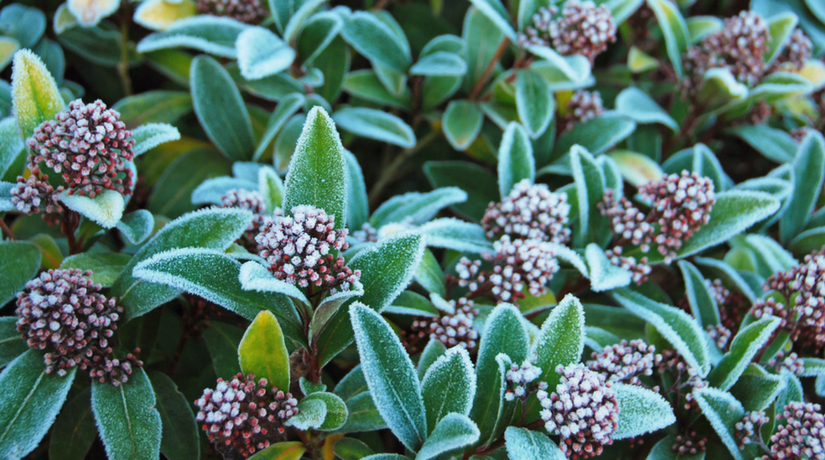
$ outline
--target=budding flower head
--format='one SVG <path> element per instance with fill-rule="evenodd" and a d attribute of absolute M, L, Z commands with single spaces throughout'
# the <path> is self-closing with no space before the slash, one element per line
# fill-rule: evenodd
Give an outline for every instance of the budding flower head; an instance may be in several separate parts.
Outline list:
<path fill-rule="evenodd" d="M 644 375 L 648 376 L 652 375 L 653 368 L 662 361 L 662 355 L 655 353 L 655 347 L 637 339 L 629 342 L 623 339 L 620 343 L 605 347 L 600 352 L 592 354 L 592 360 L 587 362 L 587 368 L 603 375 L 607 381 L 641 385 L 639 376 Z"/>
<path fill-rule="evenodd" d="M 572 129 L 576 124 L 584 122 L 602 115 L 604 110 L 601 94 L 597 91 L 576 90 L 566 105 L 567 110 L 564 114 L 560 121 L 560 131 L 566 131 Z"/>
<path fill-rule="evenodd" d="M 227 382 L 219 378 L 215 389 L 205 389 L 201 398 L 195 401 L 198 411 L 196 418 L 217 450 L 227 458 L 235 458 L 238 454 L 243 458 L 247 458 L 256 452 L 266 448 L 285 433 L 284 423 L 299 412 L 297 401 L 291 394 L 274 387 L 270 388 L 266 379 L 255 379 L 253 374 L 245 375 L 240 373 Z"/>
<path fill-rule="evenodd" d="M 25 214 L 30 215 L 40 213 L 44 219 L 51 225 L 57 223 L 60 219 L 60 215 L 64 210 L 56 195 L 62 191 L 62 186 L 55 190 L 47 181 L 47 177 L 39 178 L 36 174 L 32 174 L 27 180 L 22 177 L 17 177 L 17 183 L 11 190 L 11 201 L 17 210 Z"/>
<path fill-rule="evenodd" d="M 247 24 L 257 25 L 261 23 L 269 14 L 266 4 L 258 0 L 197 0 L 197 9 L 198 13 L 222 17 L 228 17 Z"/>
<path fill-rule="evenodd" d="M 106 297 L 100 293 L 102 287 L 88 278 L 92 273 L 74 269 L 61 269 L 42 272 L 38 277 L 26 283 L 23 291 L 17 295 L 17 327 L 31 349 L 45 350 L 46 373 L 56 372 L 61 376 L 66 375 L 66 370 L 79 366 L 82 370 L 88 370 L 91 376 L 102 381 L 108 381 L 116 385 L 127 380 L 134 366 L 141 366 L 140 362 L 130 354 L 124 361 L 114 358 L 110 341 L 117 327 L 116 323 L 123 308 L 117 306 L 115 300 Z"/>
<path fill-rule="evenodd" d="M 561 381 L 550 396 L 545 390 L 538 391 L 537 395 L 542 409 L 540 414 L 547 430 L 559 434 L 562 442 L 560 446 L 567 456 L 577 460 L 601 455 L 604 445 L 612 444 L 612 436 L 617 429 L 620 408 L 611 384 L 599 373 L 589 370 L 583 364 L 572 364 L 565 367 L 560 365 L 555 371 L 561 375 Z"/>
<path fill-rule="evenodd" d="M 507 383 L 507 389 L 505 393 L 505 399 L 511 401 L 518 399 L 526 400 L 530 393 L 536 389 L 543 390 L 547 390 L 547 384 L 544 382 L 539 382 L 533 383 L 542 375 L 542 370 L 534 365 L 531 360 L 526 360 L 520 365 L 516 364 L 512 364 L 505 375 Z"/>
<path fill-rule="evenodd" d="M 35 164 L 43 162 L 63 177 L 69 194 L 87 195 L 93 197 L 105 190 L 114 190 L 124 195 L 131 195 L 132 172 L 125 164 L 134 158 L 134 140 L 131 133 L 120 119 L 120 115 L 116 110 L 110 109 L 100 100 L 86 105 L 79 99 L 70 103 L 68 108 L 55 116 L 55 120 L 47 120 L 37 127 L 31 137 L 25 141 L 33 156 L 30 161 Z"/>
<path fill-rule="evenodd" d="M 271 220 L 267 221 L 255 239 L 260 247 L 259 254 L 267 263 L 270 271 L 276 278 L 303 288 L 331 291 L 357 289 L 359 285 L 360 271 L 353 271 L 345 266 L 343 257 L 334 257 L 333 251 L 347 250 L 347 230 L 334 230 L 334 215 L 328 215 L 324 210 L 311 206 L 301 205 L 292 208 L 292 216 L 285 216 L 278 210 Z"/>
<path fill-rule="evenodd" d="M 825 418 L 820 412 L 821 408 L 819 404 L 792 402 L 784 407 L 783 413 L 776 416 L 780 423 L 771 438 L 770 455 L 763 456 L 763 460 L 788 459 L 822 459 L 825 452 Z"/>
<path fill-rule="evenodd" d="M 560 55 L 582 55 L 588 58 L 592 65 L 596 56 L 606 50 L 608 43 L 616 41 L 617 28 L 609 9 L 603 5 L 598 6 L 592 1 L 569 0 L 563 6 L 561 14 L 557 16 L 558 9 L 554 7 L 543 7 L 534 15 L 532 25 L 527 27 L 524 34 L 518 38 L 521 44 L 527 43 L 542 46 L 551 45 Z"/>
<path fill-rule="evenodd" d="M 440 316 L 434 317 L 425 317 L 414 320 L 412 326 L 413 331 L 420 331 L 422 337 L 428 334 L 430 339 L 440 341 L 448 348 L 459 346 L 470 351 L 475 350 L 480 336 L 474 326 L 474 320 L 479 311 L 474 306 L 474 302 L 465 298 L 448 301 L 453 310 L 452 312 L 440 311 Z"/>
<path fill-rule="evenodd" d="M 734 425 L 735 432 L 734 434 L 736 439 L 738 440 L 739 448 L 742 449 L 745 444 L 756 443 L 760 442 L 761 436 L 759 433 L 762 426 L 770 420 L 763 411 L 755 411 L 746 413 L 742 420 L 741 420 Z"/>
<path fill-rule="evenodd" d="M 515 238 L 524 238 L 563 244 L 568 243 L 570 236 L 570 230 L 564 227 L 568 222 L 568 215 L 571 207 L 567 202 L 567 195 L 552 193 L 545 184 L 531 184 L 530 180 L 525 179 L 514 185 L 510 193 L 499 203 L 491 203 L 486 211 L 482 220 L 482 224 L 490 239 L 500 234 L 505 234 Z"/>
<path fill-rule="evenodd" d="M 799 71 L 804 67 L 806 62 L 813 54 L 813 44 L 801 28 L 797 28 L 788 39 L 781 52 L 776 58 L 769 71 L 774 71 L 786 69 Z"/>
<path fill-rule="evenodd" d="M 259 248 L 255 238 L 266 221 L 266 212 L 263 197 L 256 191 L 252 191 L 240 189 L 232 189 L 221 197 L 221 207 L 226 208 L 239 208 L 248 210 L 253 213 L 253 219 L 246 231 L 241 237 L 238 242 L 250 252 L 258 252 Z"/>

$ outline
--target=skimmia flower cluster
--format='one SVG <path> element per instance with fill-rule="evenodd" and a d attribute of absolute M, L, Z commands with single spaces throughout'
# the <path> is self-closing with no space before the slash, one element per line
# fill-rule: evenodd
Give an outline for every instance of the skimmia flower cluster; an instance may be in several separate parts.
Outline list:
<path fill-rule="evenodd" d="M 561 244 L 566 244 L 570 238 L 570 230 L 566 227 L 570 210 L 566 194 L 559 194 L 551 192 L 546 184 L 533 184 L 528 180 L 523 180 L 516 184 L 508 195 L 499 203 L 490 203 L 482 219 L 482 224 L 489 239 L 502 235 L 507 235 L 515 239 L 531 239 Z"/>
<path fill-rule="evenodd" d="M 101 286 L 88 279 L 93 273 L 75 269 L 47 270 L 27 283 L 23 292 L 17 294 L 17 326 L 30 348 L 45 351 L 46 372 L 65 376 L 68 369 L 78 367 L 89 372 L 89 376 L 102 382 L 109 382 L 116 386 L 127 381 L 133 366 L 143 365 L 131 354 L 121 361 L 113 356 L 112 340 L 122 308 L 116 305 L 116 301 L 101 294 Z"/>
<path fill-rule="evenodd" d="M 239 240 L 239 243 L 249 251 L 256 254 L 260 249 L 255 239 L 261 229 L 266 223 L 267 219 L 265 205 L 262 197 L 259 192 L 239 189 L 232 189 L 221 197 L 221 207 L 228 208 L 236 208 L 247 209 L 253 213 L 253 220 L 248 227 L 246 231 Z"/>
<path fill-rule="evenodd" d="M 431 340 L 438 340 L 448 348 L 458 346 L 471 351 L 476 349 L 479 335 L 474 325 L 475 319 L 479 312 L 474 306 L 474 302 L 465 298 L 448 301 L 452 311 L 439 311 L 439 315 L 434 317 L 422 317 L 413 321 L 412 328 L 413 334 L 419 338 L 427 337 Z"/>
<path fill-rule="evenodd" d="M 534 15 L 532 25 L 525 28 L 525 34 L 520 37 L 520 42 L 541 46 L 552 46 L 560 55 L 583 55 L 593 62 L 596 56 L 607 49 L 608 44 L 616 40 L 617 29 L 609 9 L 603 5 L 597 6 L 591 1 L 570 0 L 566 2 L 559 13 L 557 7 L 543 7 Z"/>
<path fill-rule="evenodd" d="M 265 20 L 269 15 L 269 11 L 265 4 L 259 0 L 197 0 L 197 10 L 199 13 L 223 17 L 228 17 L 243 23 L 255 25 L 259 24 Z"/>
<path fill-rule="evenodd" d="M 505 392 L 505 399 L 511 401 L 518 399 L 524 400 L 534 391 L 543 391 L 547 389 L 547 383 L 536 380 L 542 375 L 542 370 L 534 365 L 529 359 L 521 364 L 512 364 L 505 374 L 505 378 L 507 383 L 507 388 Z"/>
<path fill-rule="evenodd" d="M 266 262 L 270 271 L 276 278 L 301 287 L 313 289 L 317 292 L 355 289 L 359 284 L 360 271 L 354 271 L 347 267 L 343 258 L 335 255 L 335 251 L 342 251 L 348 249 L 347 231 L 335 229 L 335 217 L 320 209 L 310 206 L 302 205 L 291 209 L 292 216 L 286 216 L 277 211 L 270 221 L 267 221 L 255 239 L 260 248 L 258 253 Z"/>
<path fill-rule="evenodd" d="M 64 209 L 56 195 L 63 189 L 59 186 L 57 190 L 48 182 L 48 176 L 40 176 L 35 172 L 28 178 L 18 177 L 16 186 L 11 191 L 11 201 L 17 210 L 27 215 L 40 214 L 47 223 L 53 225 L 59 222 Z"/>
<path fill-rule="evenodd" d="M 640 385 L 639 376 L 649 376 L 653 374 L 653 369 L 661 363 L 662 355 L 656 353 L 655 346 L 647 344 L 643 341 L 638 339 L 629 342 L 625 340 L 611 346 L 604 347 L 601 352 L 593 352 L 592 360 L 587 362 L 587 367 L 592 371 L 602 374 L 608 382 L 619 382 Z"/>
<path fill-rule="evenodd" d="M 572 95 L 570 99 L 566 104 L 566 111 L 559 121 L 560 132 L 571 130 L 576 124 L 590 120 L 603 115 L 605 111 L 600 93 L 597 91 L 577 90 Z"/>
<path fill-rule="evenodd" d="M 821 412 L 821 406 L 817 404 L 797 402 L 790 402 L 777 417 L 779 425 L 770 439 L 770 451 L 768 455 L 763 456 L 763 460 L 788 459 L 812 459 L 821 458 L 825 453 L 825 417 Z"/>
<path fill-rule="evenodd" d="M 297 401 L 291 394 L 269 386 L 267 379 L 256 379 L 254 375 L 245 375 L 240 373 L 228 381 L 219 378 L 215 389 L 205 389 L 202 396 L 194 402 L 198 409 L 196 418 L 216 450 L 229 458 L 239 454 L 241 458 L 248 458 L 253 454 L 270 446 L 271 443 L 283 437 L 285 430 L 284 423 L 298 413 Z"/>

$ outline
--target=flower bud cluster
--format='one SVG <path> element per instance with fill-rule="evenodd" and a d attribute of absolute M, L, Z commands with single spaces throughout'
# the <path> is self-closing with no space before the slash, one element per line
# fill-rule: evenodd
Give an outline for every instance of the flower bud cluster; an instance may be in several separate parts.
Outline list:
<path fill-rule="evenodd" d="M 633 257 L 622 257 L 623 249 L 620 245 L 604 251 L 606 256 L 612 265 L 619 267 L 631 273 L 631 278 L 634 283 L 639 285 L 647 280 L 652 270 L 648 262 L 648 257 L 643 257 L 638 261 Z"/>
<path fill-rule="evenodd" d="M 656 353 L 655 346 L 646 344 L 643 340 L 636 339 L 629 342 L 625 340 L 611 346 L 604 347 L 601 352 L 593 352 L 592 360 L 587 362 L 587 367 L 592 371 L 602 374 L 608 382 L 617 382 L 640 385 L 639 375 L 651 376 L 654 368 L 662 362 L 662 355 Z"/>
<path fill-rule="evenodd" d="M 269 14 L 266 4 L 258 0 L 197 0 L 197 9 L 198 13 L 222 17 L 228 17 L 247 24 L 257 25 L 261 23 Z"/>
<path fill-rule="evenodd" d="M 198 411 L 196 418 L 217 450 L 228 458 L 233 458 L 237 455 L 246 458 L 268 446 L 285 432 L 284 423 L 299 412 L 297 401 L 292 395 L 274 387 L 270 388 L 266 379 L 255 379 L 253 374 L 245 375 L 240 373 L 228 381 L 218 378 L 216 389 L 205 389 L 201 398 L 195 401 Z"/>
<path fill-rule="evenodd" d="M 429 336 L 430 340 L 437 340 L 441 342 L 448 348 L 459 346 L 471 351 L 477 347 L 479 335 L 474 326 L 474 321 L 479 312 L 474 307 L 474 302 L 465 298 L 448 301 L 453 309 L 452 313 L 440 311 L 440 316 L 434 317 L 421 317 L 413 321 L 412 330 L 418 333 L 419 337 Z"/>
<path fill-rule="evenodd" d="M 267 219 L 265 205 L 262 197 L 259 192 L 240 189 L 232 189 L 221 197 L 221 207 L 226 208 L 239 208 L 248 210 L 253 213 L 253 219 L 246 231 L 237 242 L 251 252 L 258 252 L 260 249 L 256 243 L 255 238 L 265 224 Z"/>
<path fill-rule="evenodd" d="M 590 458 L 601 454 L 604 446 L 612 443 L 611 437 L 618 427 L 619 407 L 615 392 L 610 384 L 601 374 L 589 370 L 582 364 L 572 364 L 567 366 L 558 366 L 556 371 L 562 377 L 551 395 L 544 390 L 538 391 L 537 395 L 542 408 L 541 417 L 545 422 L 545 427 L 548 431 L 558 433 L 561 438 L 561 449 L 570 457 L 574 459 Z"/>
<path fill-rule="evenodd" d="M 49 184 L 47 176 L 38 177 L 37 173 L 33 173 L 27 180 L 22 177 L 17 177 L 17 183 L 11 190 L 11 201 L 17 210 L 27 215 L 40 214 L 49 225 L 53 225 L 59 222 L 63 208 L 57 197 L 58 194 L 63 191 L 62 187 L 55 188 Z"/>
<path fill-rule="evenodd" d="M 691 431 L 686 434 L 681 434 L 676 436 L 672 449 L 675 452 L 680 456 L 695 455 L 706 451 L 706 445 L 708 441 L 708 437 L 699 437 L 695 431 Z"/>
<path fill-rule="evenodd" d="M 519 38 L 521 44 L 531 44 L 541 46 L 552 46 L 560 55 L 582 55 L 588 58 L 592 65 L 596 56 L 606 50 L 608 43 L 616 42 L 617 28 L 609 9 L 603 5 L 598 6 L 592 1 L 568 0 L 557 17 L 558 9 L 554 7 L 543 7 L 534 15 L 532 23 Z"/>
<path fill-rule="evenodd" d="M 369 222 L 365 222 L 362 226 L 360 230 L 355 231 L 352 236 L 359 242 L 364 243 L 373 242 L 377 242 L 379 237 L 378 234 L 378 230 L 373 227 Z"/>
<path fill-rule="evenodd" d="M 737 440 L 740 449 L 744 448 L 744 445 L 752 443 L 759 443 L 761 439 L 760 431 L 762 426 L 770 421 L 763 411 L 756 411 L 746 413 L 742 420 L 733 425 L 735 430 L 734 435 Z"/>
<path fill-rule="evenodd" d="M 605 111 L 600 93 L 597 91 L 576 90 L 566 104 L 567 112 L 559 119 L 560 132 L 567 131 L 573 128 L 576 124 L 584 122 L 602 115 Z"/>
<path fill-rule="evenodd" d="M 718 349 L 722 351 L 726 351 L 732 337 L 733 333 L 722 324 L 716 325 L 710 325 L 705 328 L 709 336 Z"/>
<path fill-rule="evenodd" d="M 301 205 L 292 208 L 292 216 L 285 216 L 277 211 L 273 218 L 265 223 L 255 240 L 260 247 L 259 254 L 269 266 L 269 270 L 276 278 L 301 287 L 332 291 L 357 289 L 359 285 L 360 271 L 354 271 L 345 266 L 343 257 L 335 257 L 334 252 L 348 249 L 347 231 L 334 229 L 334 216 L 312 206 Z"/>
<path fill-rule="evenodd" d="M 800 376 L 804 373 L 804 364 L 796 352 L 792 352 L 786 355 L 785 352 L 780 352 L 768 361 L 767 366 L 773 368 L 778 372 L 785 370 L 795 375 Z"/>
<path fill-rule="evenodd" d="M 570 206 L 567 202 L 567 195 L 552 193 L 545 184 L 533 184 L 526 179 L 514 185 L 508 196 L 500 203 L 491 203 L 483 216 L 482 225 L 487 233 L 488 238 L 493 238 L 497 235 L 508 235 L 513 238 L 526 239 L 532 239 L 560 244 L 566 244 L 570 237 L 570 230 L 565 228 L 570 210 Z"/>
<path fill-rule="evenodd" d="M 820 459 L 825 455 L 825 417 L 820 412 L 821 408 L 819 404 L 792 402 L 784 407 L 783 413 L 777 415 L 777 420 L 784 421 L 780 423 L 771 437 L 770 455 L 763 456 L 763 460 L 790 459 Z"/>
<path fill-rule="evenodd" d="M 526 360 L 520 365 L 514 363 L 506 373 L 505 378 L 507 382 L 507 388 L 505 392 L 505 398 L 508 402 L 517 399 L 525 400 L 534 389 L 542 391 L 547 389 L 547 384 L 544 382 L 535 382 L 542 375 L 542 370 L 534 365 L 530 360 Z"/>
<path fill-rule="evenodd" d="M 89 372 L 90 376 L 102 382 L 109 382 L 116 386 L 127 381 L 133 367 L 143 365 L 131 353 L 123 361 L 114 357 L 110 341 L 113 337 L 122 308 L 116 305 L 115 299 L 107 297 L 100 293 L 102 287 L 88 278 L 93 273 L 74 269 L 45 270 L 36 278 L 26 283 L 23 292 L 17 294 L 17 330 L 22 333 L 30 348 L 45 351 L 46 372 L 65 376 L 68 369 L 78 367 Z"/>
<path fill-rule="evenodd" d="M 813 55 L 813 44 L 801 28 L 797 28 L 788 39 L 779 55 L 777 55 L 769 70 L 771 72 L 781 70 L 786 68 L 793 71 L 801 70 L 805 66 L 805 62 Z"/>
<path fill-rule="evenodd" d="M 69 194 L 87 195 L 93 198 L 104 190 L 114 190 L 124 195 L 131 194 L 133 174 L 125 163 L 135 158 L 133 134 L 120 119 L 120 115 L 116 110 L 110 109 L 100 100 L 86 105 L 79 99 L 70 103 L 68 108 L 55 116 L 55 120 L 48 120 L 36 127 L 32 136 L 26 140 L 26 144 L 33 154 L 29 161 L 33 165 L 42 162 L 62 176 Z"/>

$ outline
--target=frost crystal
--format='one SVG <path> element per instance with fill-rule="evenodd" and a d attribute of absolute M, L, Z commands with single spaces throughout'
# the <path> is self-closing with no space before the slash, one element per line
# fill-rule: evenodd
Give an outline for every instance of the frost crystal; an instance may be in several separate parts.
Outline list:
<path fill-rule="evenodd" d="M 116 110 L 110 109 L 100 100 L 86 105 L 79 99 L 69 103 L 69 108 L 57 114 L 54 120 L 47 120 L 37 127 L 31 137 L 27 139 L 26 144 L 33 153 L 30 162 L 34 164 L 42 162 L 62 176 L 67 185 L 68 193 L 94 197 L 105 189 L 114 190 L 124 195 L 130 195 L 133 177 L 131 170 L 127 168 L 126 163 L 134 158 L 134 140 L 131 133 L 120 119 L 120 115 Z"/>
<path fill-rule="evenodd" d="M 205 389 L 202 396 L 194 402 L 198 409 L 196 418 L 217 450 L 227 458 L 233 458 L 238 455 L 245 459 L 258 451 L 266 448 L 285 432 L 284 423 L 298 413 L 297 401 L 291 394 L 274 387 L 270 388 L 266 379 L 255 380 L 252 374 L 245 376 L 239 372 L 230 382 L 219 378 L 215 389 Z"/>
<path fill-rule="evenodd" d="M 441 342 L 448 348 L 459 346 L 471 351 L 476 348 L 479 335 L 473 324 L 478 311 L 474 307 L 473 301 L 461 298 L 456 301 L 451 299 L 450 304 L 454 308 L 454 313 L 442 312 L 441 316 L 433 318 L 429 317 L 415 319 L 412 325 L 413 332 L 417 330 L 420 337 L 427 336 L 432 340 L 437 340 Z"/>
<path fill-rule="evenodd" d="M 575 125 L 600 116 L 604 113 L 603 105 L 600 93 L 597 91 L 576 90 L 566 104 L 567 112 L 560 118 L 560 131 L 566 131 L 572 129 Z"/>
<path fill-rule="evenodd" d="M 235 207 L 252 211 L 254 217 L 247 230 L 238 241 L 243 246 L 250 252 L 258 252 L 260 248 L 254 239 L 266 222 L 265 209 L 263 198 L 257 191 L 252 191 L 240 189 L 232 189 L 221 197 L 221 207 L 226 208 L 231 208 Z"/>
<path fill-rule="evenodd" d="M 771 438 L 770 455 L 763 456 L 763 460 L 782 460 L 822 459 L 825 455 L 825 417 L 819 412 L 821 408 L 819 404 L 792 402 L 785 406 L 782 414 L 777 415 L 777 419 L 785 421 L 778 426 Z"/>
<path fill-rule="evenodd" d="M 301 205 L 292 209 L 292 216 L 285 216 L 277 211 L 271 221 L 266 222 L 260 233 L 254 238 L 260 247 L 259 255 L 266 261 L 270 272 L 278 279 L 303 288 L 318 289 L 317 292 L 341 290 L 345 291 L 355 288 L 359 285 L 360 271 L 354 271 L 345 266 L 343 257 L 335 257 L 332 251 L 346 250 L 349 246 L 346 241 L 347 230 L 334 230 L 334 216 L 312 206 Z"/>
<path fill-rule="evenodd" d="M 256 25 L 261 23 L 269 14 L 265 4 L 258 0 L 197 0 L 197 9 L 198 13 L 221 17 L 228 17 L 244 23 Z"/>
<path fill-rule="evenodd" d="M 555 7 L 543 7 L 532 17 L 532 24 L 525 29 L 525 33 L 519 37 L 520 43 L 542 46 L 552 46 L 560 55 L 582 55 L 588 58 L 592 65 L 596 56 L 607 49 L 607 44 L 616 41 L 617 28 L 609 9 L 603 5 L 597 6 L 591 1 L 570 0 L 565 3 L 561 11 L 561 15 L 554 18 L 559 10 Z"/>
<path fill-rule="evenodd" d="M 601 352 L 592 354 L 592 360 L 587 362 L 588 369 L 603 375 L 608 382 L 619 382 L 640 385 L 639 376 L 644 375 L 648 376 L 652 375 L 653 368 L 661 362 L 663 355 L 655 353 L 655 346 L 646 344 L 643 340 L 635 340 L 628 342 L 624 340 L 619 343 L 603 348 Z"/>
<path fill-rule="evenodd" d="M 109 341 L 117 328 L 117 322 L 122 308 L 117 306 L 115 299 L 108 298 L 100 293 L 102 287 L 88 278 L 93 272 L 74 269 L 46 270 L 25 285 L 24 291 L 17 294 L 17 330 L 23 333 L 29 347 L 38 350 L 45 350 L 46 373 L 56 372 L 62 376 L 66 375 L 66 370 L 78 366 L 83 370 L 88 370 L 91 377 L 103 382 L 109 381 L 115 386 L 127 381 L 133 366 L 143 365 L 130 353 L 124 361 L 115 358 Z"/>
<path fill-rule="evenodd" d="M 581 459 L 601 455 L 604 445 L 613 443 L 611 437 L 617 428 L 620 408 L 610 382 L 607 382 L 601 374 L 589 370 L 582 364 L 572 364 L 565 367 L 560 365 L 555 371 L 561 375 L 561 380 L 552 394 L 548 395 L 547 391 L 540 390 L 537 395 L 542 408 L 541 417 L 545 422 L 545 428 L 549 431 L 558 433 L 561 437 L 561 449 L 572 459 Z"/>
<path fill-rule="evenodd" d="M 568 243 L 570 236 L 570 230 L 564 227 L 568 222 L 568 215 L 571 207 L 567 202 L 567 195 L 552 193 L 545 184 L 532 184 L 526 179 L 516 184 L 506 198 L 500 203 L 491 203 L 483 216 L 482 225 L 490 239 L 500 234 L 505 234 L 515 238 L 524 238 L 563 244 Z"/>
<path fill-rule="evenodd" d="M 16 186 L 11 189 L 11 201 L 17 210 L 25 214 L 30 215 L 40 213 L 45 221 L 52 225 L 59 222 L 64 209 L 57 199 L 57 194 L 63 190 L 61 186 L 56 190 L 47 182 L 48 176 L 39 177 L 35 172 L 27 180 L 22 177 L 18 177 Z"/>

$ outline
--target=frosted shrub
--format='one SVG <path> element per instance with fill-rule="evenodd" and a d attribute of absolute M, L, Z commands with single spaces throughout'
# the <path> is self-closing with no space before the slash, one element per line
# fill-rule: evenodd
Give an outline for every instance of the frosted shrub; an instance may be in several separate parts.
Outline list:
<path fill-rule="evenodd" d="M 132 2 L 68 0 L 64 3 L 6 3 L 0 6 L 0 349 L 0 459 L 447 460 L 648 459 L 825 460 L 825 358 L 825 29 L 825 9 L 818 0 L 557 0 L 140 0 Z"/>

